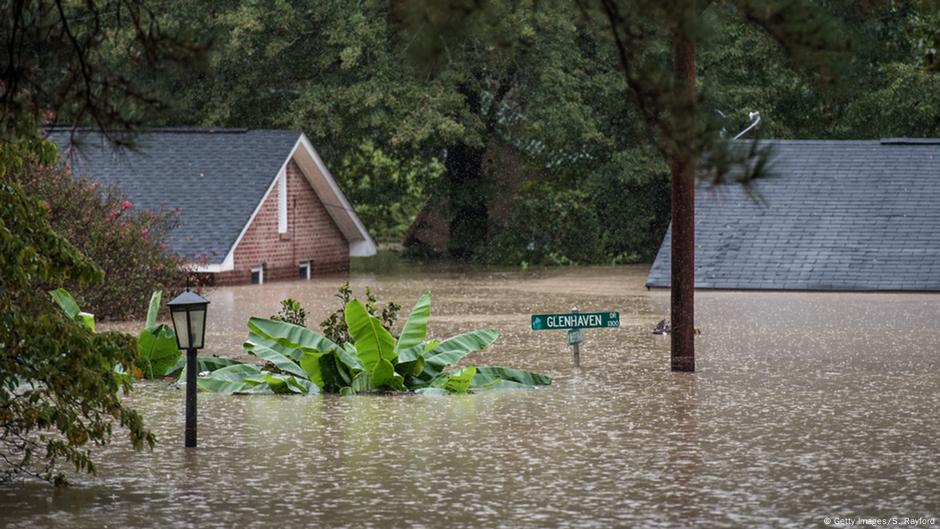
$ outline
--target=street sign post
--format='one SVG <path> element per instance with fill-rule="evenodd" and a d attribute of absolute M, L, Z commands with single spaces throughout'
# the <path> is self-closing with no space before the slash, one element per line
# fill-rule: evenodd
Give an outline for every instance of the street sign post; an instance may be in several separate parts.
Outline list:
<path fill-rule="evenodd" d="M 572 349 L 572 355 L 574 367 L 580 367 L 580 345 L 584 340 L 584 329 L 593 328 L 615 328 L 620 326 L 620 313 L 613 311 L 605 312 L 583 313 L 572 307 L 572 312 L 565 314 L 536 314 L 531 317 L 531 330 L 567 330 L 566 342 Z"/>

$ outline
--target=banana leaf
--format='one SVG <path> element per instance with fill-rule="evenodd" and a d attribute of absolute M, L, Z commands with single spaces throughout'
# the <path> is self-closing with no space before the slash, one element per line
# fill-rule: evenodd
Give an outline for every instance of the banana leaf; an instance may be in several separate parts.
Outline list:
<path fill-rule="evenodd" d="M 472 381 L 472 388 L 491 389 L 498 387 L 491 384 L 501 381 L 510 382 L 528 388 L 544 385 L 551 385 L 552 379 L 548 376 L 519 369 L 499 367 L 478 367 Z M 514 384 L 507 384 L 501 387 L 508 388 L 512 388 Z"/>
<path fill-rule="evenodd" d="M 82 312 L 71 294 L 63 288 L 59 288 L 50 292 L 51 297 L 56 302 L 69 318 L 79 323 L 90 331 L 95 332 L 95 322 L 94 315 L 86 312 Z"/>
<path fill-rule="evenodd" d="M 380 359 L 377 364 L 371 375 L 371 384 L 374 389 L 387 389 L 403 391 L 405 390 L 403 377 L 395 371 L 395 368 L 392 363 L 384 359 Z"/>
<path fill-rule="evenodd" d="M 142 372 L 145 378 L 153 379 L 162 377 L 181 360 L 182 355 L 177 346 L 175 332 L 166 325 L 162 324 L 147 327 L 138 335 L 136 365 Z"/>
<path fill-rule="evenodd" d="M 471 365 L 463 368 L 455 372 L 442 374 L 435 378 L 429 386 L 432 387 L 443 389 L 450 393 L 454 393 L 463 394 L 468 392 L 473 378 L 476 373 L 476 368 Z"/>
<path fill-rule="evenodd" d="M 349 333 L 355 344 L 358 358 L 365 370 L 371 373 L 375 370 L 379 361 L 383 359 L 393 364 L 397 357 L 395 350 L 395 339 L 382 325 L 380 321 L 370 315 L 359 301 L 354 299 L 347 303 L 345 310 L 345 317 Z"/>
<path fill-rule="evenodd" d="M 402 350 L 398 352 L 398 363 L 401 364 L 408 362 L 412 362 L 420 358 L 424 358 L 425 353 L 438 346 L 439 342 L 433 340 L 429 342 L 422 342 L 417 345 Z"/>
<path fill-rule="evenodd" d="M 218 380 L 210 378 L 199 378 L 197 381 L 197 388 L 203 391 L 212 393 L 229 394 L 274 394 L 266 384 L 249 383 L 244 381 L 230 381 Z"/>
<path fill-rule="evenodd" d="M 248 379 L 253 375 L 260 375 L 261 371 L 259 367 L 252 364 L 236 364 L 213 371 L 208 377 L 198 377 L 197 382 L 197 387 L 208 392 L 228 394 L 239 394 L 274 393 L 267 385 Z"/>
<path fill-rule="evenodd" d="M 337 358 L 343 362 L 349 369 L 357 372 L 365 369 L 364 367 L 358 358 L 358 352 L 354 345 L 350 343 L 345 343 L 341 352 L 337 353 Z"/>
<path fill-rule="evenodd" d="M 400 356 L 402 351 L 420 345 L 425 339 L 427 334 L 428 320 L 430 316 L 431 294 L 427 292 L 420 296 L 404 325 L 402 331 L 394 348 L 396 354 Z M 400 359 L 399 362 L 404 361 Z"/>
<path fill-rule="evenodd" d="M 162 297 L 162 291 L 154 291 L 152 294 L 148 309 L 146 324 L 146 328 L 149 329 L 156 327 L 157 323 L 156 324 Z"/>
<path fill-rule="evenodd" d="M 319 388 L 306 379 L 296 377 L 280 373 L 271 373 L 262 371 L 260 375 L 254 375 L 248 376 L 243 379 L 248 382 L 263 382 L 274 394 L 315 394 L 319 393 Z"/>
<path fill-rule="evenodd" d="M 249 331 L 249 335 L 243 344 L 243 348 L 251 355 L 254 347 L 262 347 L 271 349 L 288 358 L 296 362 L 303 356 L 303 349 L 297 344 L 286 344 L 264 335 Z"/>
<path fill-rule="evenodd" d="M 361 371 L 353 380 L 350 385 L 341 389 L 340 394 L 346 396 L 373 391 L 374 389 L 371 383 L 371 375 L 366 371 Z"/>
<path fill-rule="evenodd" d="M 305 350 L 324 352 L 333 351 L 339 352 L 343 349 L 338 345 L 320 334 L 304 327 L 281 321 L 252 317 L 248 323 L 249 331 L 263 338 L 275 341 L 283 347 L 289 349 L 300 349 L 301 351 L 295 355 L 286 353 L 286 356 L 299 360 Z"/>
<path fill-rule="evenodd" d="M 339 359 L 339 355 L 335 352 L 323 353 L 307 351 L 299 363 L 309 380 L 321 388 L 324 392 L 333 393 L 338 392 L 342 388 L 350 385 L 354 376 L 346 365 Z"/>
<path fill-rule="evenodd" d="M 307 372 L 293 360 L 280 352 L 268 346 L 256 343 L 249 342 L 244 343 L 244 348 L 252 355 L 267 362 L 269 362 L 283 372 L 307 378 Z"/>
<path fill-rule="evenodd" d="M 423 371 L 425 364 L 424 358 L 419 356 L 416 360 L 395 364 L 395 371 L 403 377 L 410 376 L 417 376 Z"/>
<path fill-rule="evenodd" d="M 197 357 L 197 373 L 208 372 L 213 373 L 218 370 L 227 367 L 235 365 L 252 365 L 224 357 L 208 356 Z M 178 377 L 177 384 L 186 380 L 186 357 L 182 355 L 175 365 L 168 369 L 164 376 L 173 377 Z"/>
<path fill-rule="evenodd" d="M 457 363 L 470 353 L 483 350 L 497 339 L 499 335 L 494 329 L 479 329 L 452 337 L 443 341 L 425 353 L 425 365 L 422 373 L 417 378 L 429 382 L 441 374 L 446 367 Z"/>
<path fill-rule="evenodd" d="M 399 353 L 395 367 L 396 372 L 406 377 L 410 375 L 417 376 L 423 371 L 425 363 L 424 353 L 436 346 L 439 342 L 422 342 L 412 347 L 399 351 Z"/>
<path fill-rule="evenodd" d="M 299 393 L 308 395 L 319 394 L 321 389 L 307 379 L 299 377 L 288 377 L 288 385 L 298 391 Z"/>

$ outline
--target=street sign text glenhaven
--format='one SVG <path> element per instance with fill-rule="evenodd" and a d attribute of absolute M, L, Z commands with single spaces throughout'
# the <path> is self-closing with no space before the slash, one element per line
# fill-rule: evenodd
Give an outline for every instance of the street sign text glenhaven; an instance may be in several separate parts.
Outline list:
<path fill-rule="evenodd" d="M 579 312 L 564 314 L 536 314 L 531 316 L 531 328 L 534 330 L 549 330 L 595 328 L 611 328 L 620 326 L 620 316 L 618 312 L 599 312 L 595 313 Z"/>

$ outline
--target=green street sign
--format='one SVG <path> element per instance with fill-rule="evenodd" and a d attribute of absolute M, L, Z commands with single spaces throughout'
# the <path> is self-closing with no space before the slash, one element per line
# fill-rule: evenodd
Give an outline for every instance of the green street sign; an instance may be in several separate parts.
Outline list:
<path fill-rule="evenodd" d="M 531 326 L 532 330 L 556 330 L 573 329 L 596 328 L 612 328 L 620 326 L 620 316 L 619 312 L 599 312 L 595 313 L 579 312 L 564 314 L 540 314 L 532 315 L 531 320 Z"/>

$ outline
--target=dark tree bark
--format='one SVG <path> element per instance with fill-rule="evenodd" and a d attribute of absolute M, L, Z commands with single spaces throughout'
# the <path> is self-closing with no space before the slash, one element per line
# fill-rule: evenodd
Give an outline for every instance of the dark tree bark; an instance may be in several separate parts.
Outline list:
<path fill-rule="evenodd" d="M 484 147 L 471 146 L 461 142 L 450 146 L 447 150 L 444 167 L 448 187 L 447 192 L 449 207 L 449 230 L 448 253 L 451 257 L 462 259 L 472 258 L 486 239 L 488 227 L 488 210 L 483 175 L 483 159 L 485 151 Z M 461 87 L 460 92 L 464 95 L 469 113 L 478 115 L 482 112 L 479 92 L 468 87 Z"/>
<path fill-rule="evenodd" d="M 447 177 L 450 218 L 450 236 L 448 244 L 448 254 L 452 257 L 462 259 L 471 258 L 481 246 L 487 236 L 488 218 L 488 210 L 483 186 L 482 167 L 484 149 L 461 144 L 457 144 L 448 148 L 445 164 L 445 172 Z"/>
<path fill-rule="evenodd" d="M 672 176 L 671 202 L 672 206 L 671 265 L 671 367 L 673 371 L 695 371 L 694 343 L 694 198 L 696 158 L 688 143 L 683 144 L 677 143 L 673 148 L 671 164 Z M 683 114 L 694 117 L 696 98 L 696 43 L 690 35 L 678 32 L 673 43 L 674 87 L 677 108 L 681 109 Z M 680 127 L 691 127 L 694 120 L 676 123 Z"/>

